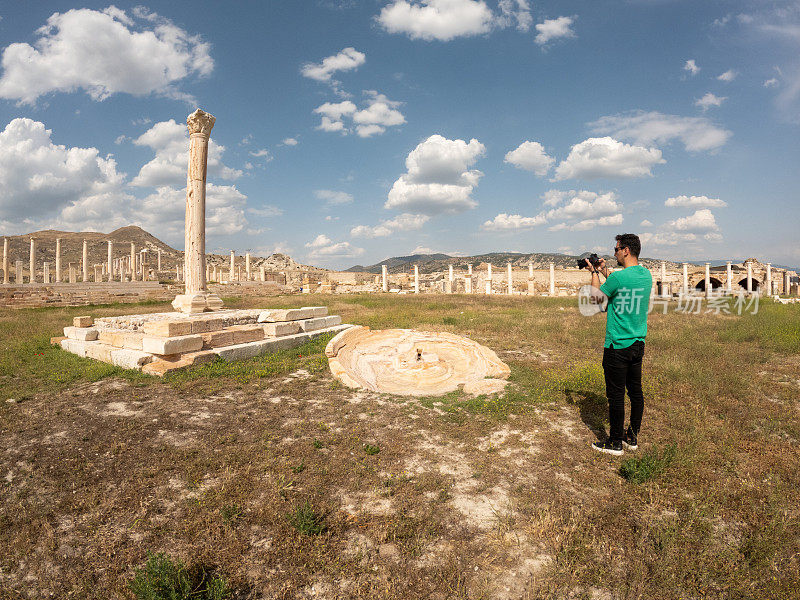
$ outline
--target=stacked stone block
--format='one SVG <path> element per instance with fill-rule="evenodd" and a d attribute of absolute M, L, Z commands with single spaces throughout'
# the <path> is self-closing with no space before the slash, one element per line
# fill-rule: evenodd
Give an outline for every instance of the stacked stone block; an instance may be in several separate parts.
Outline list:
<path fill-rule="evenodd" d="M 95 320 L 89 316 L 75 317 L 72 326 L 64 327 L 64 337 L 53 338 L 52 342 L 77 355 L 160 376 L 169 371 L 187 367 L 220 357 L 225 360 L 235 360 L 257 356 L 272 351 L 294 347 L 329 332 L 337 332 L 350 326 L 341 324 L 340 316 L 328 315 L 327 307 L 305 307 L 300 309 L 242 310 L 226 310 L 188 315 L 183 313 L 160 313 L 103 318 Z"/>

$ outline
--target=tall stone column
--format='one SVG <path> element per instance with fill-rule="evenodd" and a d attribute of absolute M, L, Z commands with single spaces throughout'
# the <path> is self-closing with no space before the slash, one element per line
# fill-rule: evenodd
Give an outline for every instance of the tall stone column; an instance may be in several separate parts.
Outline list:
<path fill-rule="evenodd" d="M 766 293 L 769 297 L 773 294 L 772 289 L 772 282 L 771 263 L 766 263 Z"/>
<path fill-rule="evenodd" d="M 88 282 L 89 277 L 88 258 L 88 244 L 87 240 L 83 240 L 82 263 L 82 279 L 83 283 Z"/>
<path fill-rule="evenodd" d="M 454 285 L 454 278 L 453 265 L 451 264 L 447 266 L 449 267 L 448 277 L 448 281 L 447 292 L 448 293 L 452 294 L 454 290 L 453 291 Z"/>
<path fill-rule="evenodd" d="M 509 260 L 507 267 L 507 291 L 508 295 L 513 295 L 513 289 L 512 268 L 512 264 Z"/>
<path fill-rule="evenodd" d="M 381 284 L 383 292 L 388 292 L 388 278 L 387 265 L 383 264 L 382 267 Z"/>
<path fill-rule="evenodd" d="M 8 248 L 8 237 L 4 238 L 3 261 L 3 270 L 4 272 L 3 283 L 7 285 L 10 283 L 9 274 Z"/>
<path fill-rule="evenodd" d="M 419 272 L 418 265 L 414 265 L 414 292 L 415 294 L 419 294 Z"/>
<path fill-rule="evenodd" d="M 533 270 L 533 264 L 531 260 L 528 266 L 528 292 L 527 290 L 528 295 L 535 295 L 535 290 Z"/>
<path fill-rule="evenodd" d="M 57 237 L 56 242 L 55 265 L 55 279 L 56 283 L 62 282 L 62 276 L 61 253 L 61 239 Z"/>
<path fill-rule="evenodd" d="M 251 256 L 249 252 L 247 252 L 245 258 L 245 264 L 246 278 L 248 282 L 251 281 Z"/>
<path fill-rule="evenodd" d="M 233 250 L 231 250 L 230 255 L 230 264 L 228 281 L 230 282 L 234 281 L 235 269 L 235 254 Z"/>
<path fill-rule="evenodd" d="M 747 261 L 747 270 L 746 289 L 749 294 L 753 291 L 752 284 L 752 263 Z"/>
<path fill-rule="evenodd" d="M 30 242 L 30 258 L 29 262 L 30 272 L 30 276 L 29 283 L 33 284 L 36 280 L 36 275 L 35 252 L 35 239 L 31 237 Z"/>
<path fill-rule="evenodd" d="M 705 297 L 708 298 L 711 296 L 711 290 L 712 286 L 710 280 L 710 263 L 706 262 L 705 265 L 705 278 L 704 282 L 705 290 Z"/>
<path fill-rule="evenodd" d="M 260 265 L 260 274 L 259 272 L 261 282 L 266 282 L 266 276 L 265 267 L 262 263 L 262 265 Z"/>
<path fill-rule="evenodd" d="M 688 263 L 683 263 L 682 267 L 683 267 L 682 293 L 687 296 L 689 292 L 688 264 Z"/>
<path fill-rule="evenodd" d="M 136 280 L 136 250 L 135 243 L 131 242 L 130 247 L 129 267 L 130 277 L 130 281 L 132 282 Z"/>
<path fill-rule="evenodd" d="M 789 295 L 790 291 L 790 275 L 788 271 L 789 270 L 785 271 L 784 272 L 784 280 L 783 284 L 784 290 L 784 295 Z"/>
<path fill-rule="evenodd" d="M 113 241 L 109 240 L 107 242 L 107 252 L 108 274 L 108 281 L 113 283 L 114 279 L 113 251 Z"/>
<path fill-rule="evenodd" d="M 473 279 L 472 264 L 468 264 L 468 272 L 467 277 L 465 280 L 465 293 L 469 294 L 473 293 Z"/>
<path fill-rule="evenodd" d="M 187 126 L 190 136 L 190 144 L 187 177 L 187 188 L 185 222 L 184 267 L 185 288 L 183 294 L 176 297 L 172 304 L 175 310 L 186 313 L 194 313 L 223 308 L 223 304 L 219 296 L 208 291 L 205 276 L 206 257 L 205 252 L 205 222 L 208 145 L 211 131 L 215 123 L 215 117 L 198 109 L 187 117 Z"/>
<path fill-rule="evenodd" d="M 549 268 L 549 293 L 550 297 L 555 296 L 555 282 L 554 263 L 550 263 Z"/>
<path fill-rule="evenodd" d="M 663 297 L 668 295 L 666 291 L 667 287 L 666 282 L 666 268 L 665 261 L 661 261 L 660 268 L 661 292 L 661 296 Z"/>
<path fill-rule="evenodd" d="M 731 261 L 727 261 L 726 266 L 726 272 L 727 280 L 726 285 L 727 293 L 730 294 L 732 293 L 732 265 Z"/>
<path fill-rule="evenodd" d="M 492 292 L 492 264 L 487 262 L 487 278 L 485 283 L 486 287 L 486 294 L 491 296 Z"/>

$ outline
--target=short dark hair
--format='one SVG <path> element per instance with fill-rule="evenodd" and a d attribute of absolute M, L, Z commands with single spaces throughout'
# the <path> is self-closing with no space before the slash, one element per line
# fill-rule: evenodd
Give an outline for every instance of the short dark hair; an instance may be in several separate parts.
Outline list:
<path fill-rule="evenodd" d="M 627 247 L 632 255 L 638 259 L 641 249 L 641 242 L 639 238 L 636 234 L 624 233 L 615 236 L 615 240 L 619 242 L 619 247 L 623 248 Z"/>

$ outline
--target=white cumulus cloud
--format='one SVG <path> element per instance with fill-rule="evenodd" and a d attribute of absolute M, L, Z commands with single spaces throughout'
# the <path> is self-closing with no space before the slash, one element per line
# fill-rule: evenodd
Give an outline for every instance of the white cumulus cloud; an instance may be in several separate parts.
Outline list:
<path fill-rule="evenodd" d="M 738 72 L 730 69 L 717 76 L 717 80 L 725 82 L 730 82 L 734 80 L 738 76 Z"/>
<path fill-rule="evenodd" d="M 601 194 L 584 190 L 577 191 L 573 190 L 565 191 L 550 190 L 543 195 L 545 205 L 554 207 L 541 214 L 548 222 L 561 221 L 549 228 L 551 231 L 566 230 L 578 231 L 591 229 L 597 226 L 617 225 L 623 223 L 623 205 L 617 201 L 617 196 L 613 191 Z"/>
<path fill-rule="evenodd" d="M 686 61 L 683 70 L 689 71 L 692 75 L 696 75 L 700 71 L 700 67 L 697 66 L 694 59 L 690 59 Z"/>
<path fill-rule="evenodd" d="M 719 107 L 728 97 L 719 97 L 708 91 L 704 96 L 700 98 L 695 101 L 695 105 L 702 108 L 704 111 L 708 109 L 713 106 Z"/>
<path fill-rule="evenodd" d="M 360 109 L 352 102 L 348 100 L 336 103 L 327 102 L 316 108 L 314 112 L 321 115 L 321 124 L 316 128 L 324 131 L 349 133 L 352 127 L 359 137 L 370 137 L 374 135 L 384 133 L 388 127 L 403 125 L 407 121 L 398 108 L 402 103 L 390 99 L 374 90 L 364 90 L 365 104 Z M 350 123 L 345 124 L 345 119 L 350 119 Z"/>
<path fill-rule="evenodd" d="M 354 199 L 351 194 L 341 191 L 323 189 L 313 191 L 317 199 L 325 201 L 326 205 L 330 206 L 337 205 L 343 205 L 352 203 Z"/>
<path fill-rule="evenodd" d="M 82 89 L 96 100 L 102 100 L 116 93 L 125 93 L 142 96 L 154 93 L 174 98 L 189 99 L 174 86 L 190 75 L 206 76 L 212 72 L 214 64 L 209 52 L 209 45 L 198 36 L 189 34 L 169 21 L 156 15 L 146 19 L 128 17 L 126 13 L 112 6 L 105 10 L 75 9 L 53 14 L 37 32 L 38 38 L 32 46 L 26 43 L 12 43 L 4 49 L 2 59 L 3 73 L 0 79 L 0 97 L 31 104 L 40 96 L 53 92 L 71 92 Z"/>
<path fill-rule="evenodd" d="M 555 39 L 564 38 L 571 38 L 575 37 L 575 33 L 572 29 L 575 19 L 574 17 L 562 16 L 555 19 L 546 19 L 541 23 L 537 24 L 535 28 L 538 33 L 534 39 L 535 43 L 540 45 L 544 45 Z"/>
<path fill-rule="evenodd" d="M 112 216 L 126 198 L 122 198 L 123 173 L 118 173 L 115 160 L 109 156 L 103 158 L 97 148 L 78 148 L 55 144 L 51 139 L 52 133 L 43 123 L 26 118 L 12 119 L 0 134 L 0 219 L 16 222 L 29 218 L 52 222 L 85 218 L 99 224 L 103 224 L 103 218 Z M 112 202 L 115 196 L 120 198 L 117 202 Z"/>
<path fill-rule="evenodd" d="M 731 136 L 731 132 L 715 125 L 705 117 L 683 117 L 655 112 L 634 111 L 611 116 L 605 116 L 587 125 L 593 133 L 612 136 L 618 139 L 631 141 L 641 145 L 664 144 L 677 140 L 681 142 L 687 151 L 693 152 L 714 150 L 724 145 Z"/>
<path fill-rule="evenodd" d="M 346 47 L 336 54 L 325 58 L 319 63 L 307 63 L 302 66 L 301 70 L 301 74 L 305 77 L 322 82 L 331 82 L 333 74 L 339 71 L 348 71 L 353 70 L 364 64 L 366 59 L 365 54 L 356 50 L 352 47 Z"/>
<path fill-rule="evenodd" d="M 426 215 L 405 213 L 389 220 L 383 220 L 379 225 L 372 227 L 361 225 L 353 227 L 350 232 L 351 236 L 356 237 L 374 238 L 381 237 L 387 237 L 398 231 L 403 231 L 418 230 L 431 218 Z"/>
<path fill-rule="evenodd" d="M 298 143 L 297 139 L 290 137 L 289 138 L 285 138 L 281 143 L 286 146 L 296 146 Z"/>
<path fill-rule="evenodd" d="M 364 253 L 364 249 L 353 246 L 348 242 L 341 242 L 335 243 L 327 236 L 323 234 L 319 234 L 314 240 L 305 244 L 305 247 L 310 249 L 308 256 L 313 259 L 329 259 L 355 257 Z"/>
<path fill-rule="evenodd" d="M 455 213 L 474 208 L 478 204 L 470 197 L 482 174 L 481 171 L 469 169 L 485 151 L 485 146 L 474 138 L 468 143 L 461 139 L 451 140 L 439 135 L 432 135 L 410 152 L 406 160 L 407 172 L 395 181 L 384 207 L 417 214 L 435 215 L 445 213 Z"/>
<path fill-rule="evenodd" d="M 155 153 L 155 157 L 143 166 L 131 183 L 132 186 L 147 187 L 172 186 L 185 187 L 189 152 L 189 137 L 187 127 L 171 119 L 168 121 L 158 122 L 132 142 L 136 145 L 150 147 Z M 213 138 L 209 141 L 208 160 L 208 175 L 234 181 L 242 175 L 242 171 L 227 166 L 221 162 L 225 147 L 215 142 Z"/>
<path fill-rule="evenodd" d="M 412 39 L 448 41 L 458 37 L 471 36 L 486 33 L 491 30 L 495 15 L 483 0 L 397 0 L 383 8 L 377 17 L 377 21 L 387 32 L 406 34 Z"/>
<path fill-rule="evenodd" d="M 708 208 L 698 210 L 691 215 L 674 220 L 668 223 L 668 228 L 676 231 L 696 233 L 705 233 L 718 230 L 714 215 Z"/>
<path fill-rule="evenodd" d="M 505 156 L 505 162 L 509 163 L 520 169 L 528 170 L 540 177 L 545 176 L 556 160 L 548 155 L 540 142 L 525 141 L 518 147 L 514 150 L 508 152 Z"/>
<path fill-rule="evenodd" d="M 670 207 L 687 207 L 691 208 L 712 207 L 726 207 L 727 203 L 718 198 L 710 198 L 704 195 L 700 196 L 692 196 L 680 195 L 675 197 L 669 197 L 665 202 L 665 206 Z"/>
<path fill-rule="evenodd" d="M 495 22 L 501 28 L 509 27 L 514 23 L 519 31 L 526 32 L 529 30 L 533 20 L 530 9 L 530 6 L 527 0 L 499 0 L 498 5 L 500 12 Z"/>
<path fill-rule="evenodd" d="M 494 231 L 509 231 L 529 229 L 545 223 L 546 219 L 542 214 L 531 217 L 526 217 L 516 214 L 511 215 L 504 213 L 500 213 L 490 220 L 485 221 L 481 227 L 485 230 Z"/>
<path fill-rule="evenodd" d="M 573 146 L 567 158 L 557 166 L 554 181 L 569 179 L 622 178 L 632 178 L 650 176 L 652 167 L 665 162 L 662 158 L 661 151 L 657 149 L 625 144 L 610 137 L 590 138 Z"/>

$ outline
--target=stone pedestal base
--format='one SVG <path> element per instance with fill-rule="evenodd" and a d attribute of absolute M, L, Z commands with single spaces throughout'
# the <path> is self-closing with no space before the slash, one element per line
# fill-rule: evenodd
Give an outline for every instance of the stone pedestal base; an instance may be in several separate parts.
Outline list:
<path fill-rule="evenodd" d="M 216 294 L 208 292 L 199 292 L 192 294 L 185 294 L 176 296 L 172 303 L 173 308 L 178 312 L 189 313 L 199 313 L 209 311 L 219 310 L 223 308 L 223 303 L 220 297 Z"/>

